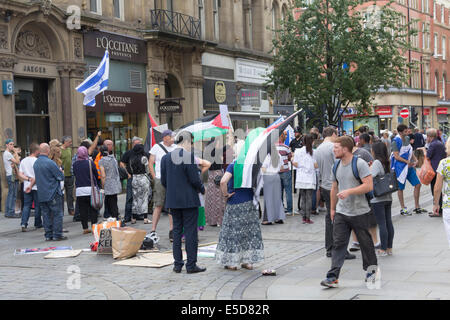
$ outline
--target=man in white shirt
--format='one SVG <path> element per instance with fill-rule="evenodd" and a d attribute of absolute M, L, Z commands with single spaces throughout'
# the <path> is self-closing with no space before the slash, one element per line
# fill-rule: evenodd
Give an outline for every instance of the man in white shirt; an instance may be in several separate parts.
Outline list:
<path fill-rule="evenodd" d="M 176 149 L 177 147 L 174 143 L 173 134 L 171 130 L 165 130 L 162 134 L 162 142 L 154 145 L 150 151 L 149 168 L 150 173 L 154 182 L 153 200 L 154 204 L 154 208 L 152 217 L 153 221 L 152 228 L 150 235 L 151 239 L 159 239 L 156 233 L 156 228 L 160 218 L 165 201 L 166 191 L 161 182 L 161 159 L 168 153 Z M 170 241 L 173 241 L 173 223 L 172 216 L 169 215 L 170 226 L 169 237 Z"/>
<path fill-rule="evenodd" d="M 42 228 L 42 222 L 39 203 L 37 193 L 37 187 L 35 183 L 35 175 L 33 166 L 36 161 L 39 154 L 39 146 L 35 143 L 30 144 L 30 155 L 21 161 L 18 174 L 20 180 L 24 181 L 24 205 L 22 213 L 22 217 L 21 222 L 22 232 L 27 232 L 28 221 L 31 209 L 33 201 L 35 205 L 35 222 L 34 224 L 36 229 Z"/>
<path fill-rule="evenodd" d="M 20 218 L 20 216 L 15 213 L 15 206 L 17 194 L 18 183 L 15 179 L 13 172 L 12 164 L 19 165 L 20 163 L 20 159 L 14 156 L 14 141 L 11 139 L 7 139 L 5 143 L 6 145 L 6 149 L 3 155 L 3 161 L 6 175 L 6 179 L 8 184 L 8 192 L 6 204 L 5 209 L 5 218 Z"/>

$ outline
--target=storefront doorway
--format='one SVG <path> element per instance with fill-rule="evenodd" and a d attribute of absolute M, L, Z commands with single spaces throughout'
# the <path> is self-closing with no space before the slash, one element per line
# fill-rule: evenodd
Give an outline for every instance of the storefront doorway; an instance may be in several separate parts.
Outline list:
<path fill-rule="evenodd" d="M 15 77 L 14 81 L 15 85 L 15 104 L 17 143 L 22 149 L 22 157 L 29 154 L 29 145 L 34 142 L 39 143 L 50 141 L 50 132 L 48 106 L 48 96 L 49 80 L 43 79 L 36 79 Z"/>

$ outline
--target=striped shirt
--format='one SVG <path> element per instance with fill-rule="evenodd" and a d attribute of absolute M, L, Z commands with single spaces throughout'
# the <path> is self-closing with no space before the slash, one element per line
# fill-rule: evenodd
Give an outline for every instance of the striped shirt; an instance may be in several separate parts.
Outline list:
<path fill-rule="evenodd" d="M 286 145 L 283 143 L 277 143 L 277 149 L 281 157 L 282 163 L 282 164 L 281 168 L 279 172 L 281 173 L 290 171 L 291 170 L 291 166 L 290 161 L 292 157 L 292 153 L 290 148 Z"/>

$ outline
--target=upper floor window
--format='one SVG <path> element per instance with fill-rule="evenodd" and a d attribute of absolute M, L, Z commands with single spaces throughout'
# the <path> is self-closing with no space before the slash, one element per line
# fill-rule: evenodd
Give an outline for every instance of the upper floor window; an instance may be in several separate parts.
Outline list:
<path fill-rule="evenodd" d="M 436 15 L 437 10 L 437 6 L 436 2 L 434 2 L 433 9 L 433 18 L 436 19 L 437 13 Z"/>
<path fill-rule="evenodd" d="M 204 39 L 205 33 L 205 15 L 204 4 L 204 0 L 198 0 L 198 7 L 199 13 L 198 13 L 201 26 L 201 35 L 202 39 Z"/>
<path fill-rule="evenodd" d="M 442 99 L 445 100 L 446 96 L 446 80 L 445 75 L 443 75 L 442 80 Z"/>
<path fill-rule="evenodd" d="M 446 58 L 446 38 L 444 35 L 442 38 L 442 59 L 445 60 Z"/>
<path fill-rule="evenodd" d="M 438 34 L 435 33 L 434 36 L 434 56 L 437 56 L 438 54 Z"/>
<path fill-rule="evenodd" d="M 214 30 L 214 39 L 218 41 L 219 39 L 219 7 L 220 5 L 219 0 L 213 0 L 213 12 Z"/>
<path fill-rule="evenodd" d="M 124 20 L 124 0 L 113 0 L 114 13 L 114 17 L 120 19 L 120 20 Z"/>
<path fill-rule="evenodd" d="M 102 5 L 101 7 L 102 1 L 100 0 L 90 0 L 90 12 L 95 13 L 101 15 L 102 13 Z"/>
<path fill-rule="evenodd" d="M 445 22 L 444 17 L 444 7 L 442 4 L 441 9 L 441 23 L 444 23 Z"/>

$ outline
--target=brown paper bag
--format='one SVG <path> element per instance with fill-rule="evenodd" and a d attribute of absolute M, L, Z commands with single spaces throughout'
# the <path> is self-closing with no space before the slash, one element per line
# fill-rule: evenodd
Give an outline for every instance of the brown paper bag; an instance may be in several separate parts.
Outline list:
<path fill-rule="evenodd" d="M 124 259 L 132 257 L 136 255 L 142 244 L 147 232 L 144 230 L 137 229 L 129 227 L 122 227 L 118 228 L 116 227 L 111 228 L 112 234 L 112 243 L 113 259 Z"/>

